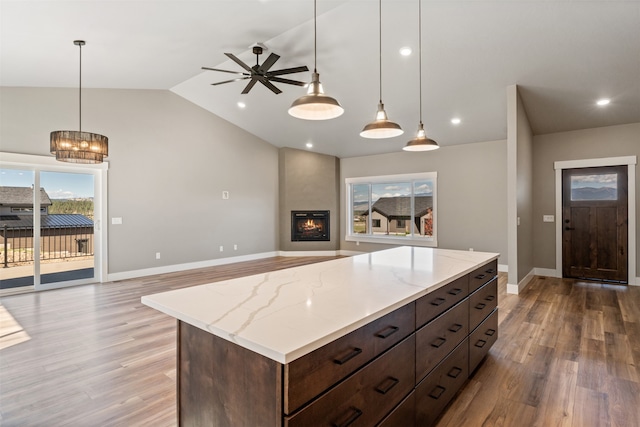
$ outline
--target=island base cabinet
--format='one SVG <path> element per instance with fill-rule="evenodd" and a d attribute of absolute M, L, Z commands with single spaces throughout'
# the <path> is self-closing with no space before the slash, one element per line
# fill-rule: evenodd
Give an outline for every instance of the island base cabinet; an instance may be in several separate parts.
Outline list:
<path fill-rule="evenodd" d="M 392 411 L 377 427 L 416 427 L 415 420 L 415 391 L 412 391 L 402 402 L 399 406 Z"/>
<path fill-rule="evenodd" d="M 458 391 L 464 384 L 468 378 L 468 339 L 466 339 L 450 354 L 417 386 L 415 391 L 416 397 L 416 425 L 422 427 L 427 427 L 433 425 L 445 407 Z"/>

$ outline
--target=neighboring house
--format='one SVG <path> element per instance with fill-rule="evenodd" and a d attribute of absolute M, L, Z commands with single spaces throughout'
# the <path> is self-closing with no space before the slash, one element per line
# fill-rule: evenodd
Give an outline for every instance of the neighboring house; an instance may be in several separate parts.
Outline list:
<path fill-rule="evenodd" d="M 425 236 L 432 236 L 433 232 L 433 196 L 418 196 L 414 197 L 415 203 L 415 214 L 412 219 L 411 210 L 411 198 L 407 196 L 399 196 L 397 197 L 383 197 L 378 199 L 371 207 L 371 220 L 373 233 L 396 234 L 407 234 L 411 232 Z M 369 212 L 364 212 L 363 216 L 367 216 Z M 413 229 L 409 228 L 413 225 Z"/>
<path fill-rule="evenodd" d="M 93 254 L 93 243 L 94 225 L 92 220 L 81 214 L 48 214 L 52 202 L 44 188 L 40 188 L 41 257 L 45 259 L 89 255 Z M 33 260 L 33 225 L 34 221 L 33 210 L 33 188 L 27 187 L 0 187 L 0 246 L 4 252 L 5 245 L 12 262 Z"/>

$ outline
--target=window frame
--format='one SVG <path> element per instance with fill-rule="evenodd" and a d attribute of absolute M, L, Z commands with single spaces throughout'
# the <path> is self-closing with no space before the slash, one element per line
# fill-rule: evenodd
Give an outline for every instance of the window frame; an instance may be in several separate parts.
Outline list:
<path fill-rule="evenodd" d="M 345 178 L 346 210 L 345 208 L 346 226 L 345 241 L 376 243 L 400 245 L 434 247 L 438 247 L 437 230 L 437 172 L 425 172 L 421 173 L 376 176 Z M 413 234 L 413 227 L 411 227 L 411 234 L 402 237 L 387 235 L 353 233 L 354 218 L 353 209 L 353 193 L 352 189 L 354 185 L 361 185 L 365 184 L 369 186 L 369 213 L 367 216 L 367 230 L 372 230 L 372 206 L 374 202 L 371 199 L 371 186 L 377 184 L 409 183 L 411 188 L 410 192 L 412 216 L 416 214 L 414 212 L 415 183 L 428 180 L 431 180 L 433 184 L 432 194 L 433 200 L 433 208 L 432 212 L 433 224 L 433 233 L 431 238 Z"/>

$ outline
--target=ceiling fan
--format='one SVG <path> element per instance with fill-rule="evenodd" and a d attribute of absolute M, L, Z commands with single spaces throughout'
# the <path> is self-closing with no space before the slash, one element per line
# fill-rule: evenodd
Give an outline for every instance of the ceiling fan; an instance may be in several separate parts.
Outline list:
<path fill-rule="evenodd" d="M 202 67 L 202 69 L 243 75 L 241 77 L 216 83 L 212 83 L 213 86 L 237 81 L 251 79 L 241 93 L 246 95 L 258 81 L 275 93 L 278 94 L 283 92 L 272 83 L 273 82 L 304 86 L 308 84 L 305 82 L 297 81 L 279 77 L 279 76 L 307 71 L 309 71 L 308 66 L 303 66 L 271 71 L 269 71 L 271 68 L 280 57 L 272 52 L 262 64 L 259 63 L 259 57 L 267 47 L 259 44 L 252 47 L 252 51 L 256 56 L 256 65 L 250 67 L 231 53 L 225 53 L 225 55 L 242 67 L 247 72 L 239 72 L 213 68 L 207 67 Z"/>

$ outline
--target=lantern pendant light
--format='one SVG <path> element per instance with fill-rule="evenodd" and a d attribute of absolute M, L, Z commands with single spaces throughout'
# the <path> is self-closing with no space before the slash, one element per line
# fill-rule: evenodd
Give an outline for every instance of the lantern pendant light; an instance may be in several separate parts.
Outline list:
<path fill-rule="evenodd" d="M 382 0 L 379 0 L 379 93 L 380 97 L 376 117 L 374 121 L 366 125 L 360 133 L 360 136 L 367 138 L 380 139 L 393 137 L 401 135 L 404 132 L 398 124 L 389 120 L 382 101 L 382 5 L 381 7 Z"/>
<path fill-rule="evenodd" d="M 79 46 L 80 52 L 79 93 L 79 130 L 75 131 L 63 130 L 50 132 L 50 152 L 56 156 L 56 160 L 72 163 L 89 164 L 93 164 L 102 163 L 104 158 L 108 156 L 108 138 L 103 135 L 82 131 L 82 47 L 86 42 L 82 40 L 75 40 L 73 44 Z"/>
<path fill-rule="evenodd" d="M 294 117 L 307 120 L 324 120 L 336 118 L 343 114 L 344 110 L 340 105 L 337 100 L 329 96 L 325 95 L 319 79 L 319 74 L 317 70 L 317 13 L 316 0 L 314 0 L 314 70 L 312 74 L 312 80 L 308 87 L 307 95 L 301 97 L 294 101 L 288 111 L 289 114 Z"/>
<path fill-rule="evenodd" d="M 427 139 L 422 120 L 422 27 L 421 20 L 422 22 L 421 1 L 423 0 L 418 0 L 419 6 L 419 100 L 420 100 L 419 104 L 420 120 L 416 137 L 409 141 L 402 149 L 406 151 L 431 151 L 439 148 L 437 142 L 428 138 Z"/>

